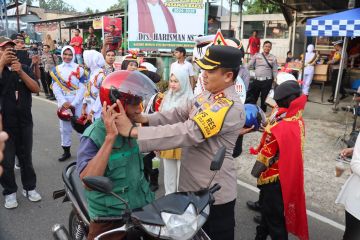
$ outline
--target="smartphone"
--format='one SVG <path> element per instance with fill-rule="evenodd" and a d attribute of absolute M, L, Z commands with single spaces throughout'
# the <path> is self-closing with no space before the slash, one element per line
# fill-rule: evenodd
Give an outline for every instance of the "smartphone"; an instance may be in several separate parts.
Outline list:
<path fill-rule="evenodd" d="M 31 58 L 30 58 L 27 50 L 15 50 L 15 54 L 16 56 L 19 60 L 21 64 L 24 64 L 30 66 L 32 61 Z"/>

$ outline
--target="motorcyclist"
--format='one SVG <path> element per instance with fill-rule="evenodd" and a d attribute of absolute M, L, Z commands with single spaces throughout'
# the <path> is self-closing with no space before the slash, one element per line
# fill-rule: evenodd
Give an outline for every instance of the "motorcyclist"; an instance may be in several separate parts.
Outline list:
<path fill-rule="evenodd" d="M 120 136 L 114 121 L 120 113 L 117 107 L 120 102 L 124 105 L 126 114 L 133 122 L 137 115 L 141 114 L 142 110 L 142 102 L 156 93 L 156 87 L 149 78 L 137 71 L 117 71 L 107 76 L 103 82 L 100 91 L 100 99 L 103 104 L 102 113 L 102 118 L 95 121 L 91 126 L 87 128 L 82 136 L 78 152 L 77 168 L 81 179 L 88 176 L 107 176 L 114 184 L 114 192 L 119 195 L 127 201 L 131 209 L 139 208 L 153 201 L 154 195 L 149 188 L 149 184 L 144 177 L 142 156 L 139 152 L 139 148 L 136 139 Z M 105 231 L 119 227 L 125 224 L 121 221 L 105 222 L 95 222 L 99 217 L 112 216 L 121 216 L 125 208 L 124 204 L 111 195 L 107 195 L 99 192 L 86 189 L 86 194 L 91 222 L 90 221 L 88 239 L 92 239 Z M 125 233 L 117 233 L 112 235 L 107 235 L 108 239 L 124 239 Z"/>

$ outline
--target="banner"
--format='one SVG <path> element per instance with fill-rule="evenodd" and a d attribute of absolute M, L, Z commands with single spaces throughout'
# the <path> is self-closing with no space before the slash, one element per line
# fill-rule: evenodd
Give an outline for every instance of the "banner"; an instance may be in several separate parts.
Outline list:
<path fill-rule="evenodd" d="M 113 50 L 117 51 L 121 47 L 122 39 L 122 19 L 120 18 L 116 18 L 105 16 L 104 15 L 102 19 L 103 25 L 103 38 L 105 42 L 105 36 L 111 36 L 112 41 L 110 45 L 109 43 L 107 50 Z"/>
<path fill-rule="evenodd" d="M 205 13 L 205 0 L 129 0 L 128 3 L 129 8 L 128 15 L 128 43 L 129 49 L 170 51 L 177 47 L 182 46 L 192 51 L 194 46 L 194 37 L 200 35 L 204 35 Z"/>
<path fill-rule="evenodd" d="M 94 18 L 93 23 L 92 25 L 94 29 L 102 29 L 103 25 L 102 23 L 102 19 L 95 19 Z"/>

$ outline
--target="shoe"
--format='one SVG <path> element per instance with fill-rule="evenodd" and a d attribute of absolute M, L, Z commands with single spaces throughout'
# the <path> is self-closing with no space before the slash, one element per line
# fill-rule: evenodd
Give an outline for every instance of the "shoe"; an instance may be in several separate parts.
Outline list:
<path fill-rule="evenodd" d="M 23 189 L 23 193 L 22 191 L 23 196 L 27 198 L 31 201 L 33 202 L 37 202 L 41 200 L 42 198 L 40 194 L 35 190 L 28 191 L 24 190 Z"/>
<path fill-rule="evenodd" d="M 71 147 L 63 147 L 64 152 L 60 158 L 57 160 L 61 162 L 66 160 L 70 158 L 71 157 L 70 148 Z"/>
<path fill-rule="evenodd" d="M 246 204 L 248 208 L 254 211 L 260 211 L 260 206 L 259 201 L 254 202 L 252 201 L 247 201 Z"/>
<path fill-rule="evenodd" d="M 340 98 L 340 100 L 342 100 L 348 97 L 348 95 L 346 94 L 342 94 Z"/>
<path fill-rule="evenodd" d="M 47 99 L 53 101 L 57 99 L 53 96 L 51 96 Z"/>
<path fill-rule="evenodd" d="M 8 195 L 5 195 L 5 205 L 4 203 L 5 208 L 9 209 L 13 209 L 17 207 L 18 205 L 18 203 L 16 197 L 16 192 Z"/>
<path fill-rule="evenodd" d="M 261 224 L 262 219 L 261 215 L 256 215 L 255 217 L 254 215 L 253 221 L 258 224 Z"/>
<path fill-rule="evenodd" d="M 330 103 L 334 103 L 334 101 L 335 100 L 331 99 L 326 100 Z"/>
<path fill-rule="evenodd" d="M 19 170 L 20 170 L 20 164 L 19 163 L 15 163 L 14 168 L 14 169 Z"/>

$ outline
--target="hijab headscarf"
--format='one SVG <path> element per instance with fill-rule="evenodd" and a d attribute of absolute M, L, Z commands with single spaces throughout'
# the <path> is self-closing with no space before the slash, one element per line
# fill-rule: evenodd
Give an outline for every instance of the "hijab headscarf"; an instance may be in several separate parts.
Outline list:
<path fill-rule="evenodd" d="M 75 63 L 75 51 L 73 47 L 69 46 L 64 46 L 61 51 L 61 57 L 63 61 L 63 57 L 65 51 L 69 49 L 70 49 L 71 53 L 72 51 L 73 57 L 70 63 L 62 62 L 58 67 L 60 74 L 62 78 L 65 82 L 68 82 L 69 80 L 69 76 L 75 72 L 78 66 L 79 65 Z M 73 75 L 72 77 L 74 77 Z"/>
<path fill-rule="evenodd" d="M 63 61 L 61 65 L 73 66 L 77 66 L 77 64 L 75 62 L 75 51 L 73 47 L 68 45 L 66 46 L 64 46 L 61 51 L 61 57 Z M 70 49 L 73 55 L 72 61 L 69 63 L 65 63 L 63 59 L 63 55 L 66 50 L 67 50 Z"/>
<path fill-rule="evenodd" d="M 85 65 L 90 69 L 91 73 L 92 74 L 96 72 L 99 72 L 103 68 L 105 64 L 105 60 L 102 54 L 99 52 L 95 50 L 85 50 L 83 54 L 84 60 Z"/>
<path fill-rule="evenodd" d="M 179 106 L 186 104 L 186 102 L 190 100 L 194 97 L 189 78 L 188 74 L 185 70 L 177 69 L 173 71 L 172 75 L 174 75 L 179 82 L 180 84 L 180 88 L 181 89 L 176 92 L 174 92 L 170 89 L 166 92 L 162 103 L 161 110 L 162 111 L 167 111 Z"/>
<path fill-rule="evenodd" d="M 305 64 L 308 63 L 314 59 L 315 55 L 314 49 L 314 45 L 313 44 L 309 44 L 307 47 L 307 51 L 305 55 Z"/>

